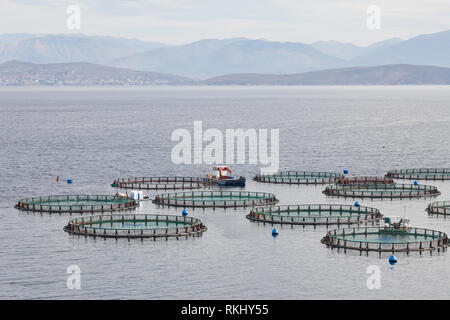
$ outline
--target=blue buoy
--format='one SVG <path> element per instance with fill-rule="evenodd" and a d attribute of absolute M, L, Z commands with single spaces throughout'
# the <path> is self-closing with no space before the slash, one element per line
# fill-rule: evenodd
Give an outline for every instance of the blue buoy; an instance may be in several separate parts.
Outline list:
<path fill-rule="evenodd" d="M 344 174 L 348 174 L 349 172 L 349 170 L 348 169 L 344 169 L 343 172 Z"/>
<path fill-rule="evenodd" d="M 418 185 L 418 182 L 416 181 L 414 181 L 414 185 Z"/>
<path fill-rule="evenodd" d="M 279 232 L 276 228 L 272 230 L 272 235 L 273 237 L 277 237 L 279 234 Z"/>
<path fill-rule="evenodd" d="M 356 201 L 354 205 L 354 206 L 359 207 L 360 206 L 359 201 Z"/>
<path fill-rule="evenodd" d="M 72 182 L 72 179 L 68 179 L 67 182 L 68 184 L 72 184 L 73 180 Z"/>
<path fill-rule="evenodd" d="M 185 208 L 182 212 L 183 217 L 184 216 L 187 216 L 188 214 L 188 212 Z"/>
<path fill-rule="evenodd" d="M 397 262 L 398 261 L 396 257 L 394 256 L 396 255 L 391 255 L 389 258 L 389 262 L 391 265 L 395 265 Z"/>

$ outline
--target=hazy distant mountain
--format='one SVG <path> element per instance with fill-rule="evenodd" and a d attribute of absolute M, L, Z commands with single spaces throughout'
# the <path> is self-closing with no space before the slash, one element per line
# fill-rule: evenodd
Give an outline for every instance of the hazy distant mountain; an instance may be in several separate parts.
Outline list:
<path fill-rule="evenodd" d="M 216 77 L 203 81 L 202 84 L 211 85 L 450 85 L 450 68 L 428 66 L 406 65 L 384 65 L 386 66 L 366 67 L 356 67 L 326 70 L 296 74 L 280 75 L 256 74 L 234 74 Z"/>
<path fill-rule="evenodd" d="M 349 60 L 359 55 L 364 51 L 364 47 L 360 47 L 355 45 L 351 43 L 343 43 L 336 41 L 318 41 L 311 44 L 312 47 L 323 53 L 333 56 L 337 57 L 344 60 Z"/>
<path fill-rule="evenodd" d="M 0 36 L 0 63 L 11 60 L 18 60 L 27 62 L 42 63 L 75 62 L 83 62 L 100 63 L 104 64 L 119 57 L 130 55 L 165 46 L 158 43 L 144 42 L 133 39 L 93 36 L 89 36 L 78 34 L 44 35 L 18 34 L 6 34 Z"/>
<path fill-rule="evenodd" d="M 211 39 L 207 39 L 179 46 L 168 47 L 152 50 L 142 53 L 117 59 L 110 63 L 113 65 L 136 70 L 153 70 L 157 71 L 166 70 L 163 72 L 172 72 L 172 70 L 181 75 L 190 75 L 195 74 L 196 76 L 202 71 L 199 65 L 202 61 L 206 61 L 211 54 L 229 44 L 242 39 L 229 39 L 223 40 Z"/>
<path fill-rule="evenodd" d="M 342 66 L 346 63 L 338 58 L 326 55 L 308 45 L 300 43 L 290 43 L 272 42 L 264 40 L 252 40 L 239 38 L 223 40 L 210 39 L 179 46 L 166 47 L 127 57 L 118 59 L 112 62 L 113 65 L 131 69 L 148 70 L 179 74 L 185 76 L 197 78 L 203 78 L 235 72 L 246 73 L 256 72 L 261 73 L 294 73 Z"/>
<path fill-rule="evenodd" d="M 138 71 L 109 67 L 84 62 L 72 63 L 40 64 L 27 63 L 16 61 L 10 61 L 0 65 L 0 85 L 94 85 L 170 85 L 193 84 L 193 80 L 173 75 L 150 72 Z"/>
<path fill-rule="evenodd" d="M 336 41 L 318 41 L 311 44 L 311 46 L 323 53 L 328 55 L 333 56 L 346 60 L 350 60 L 364 54 L 368 54 L 373 50 L 378 48 L 385 47 L 389 46 L 402 41 L 400 38 L 393 38 L 375 43 L 369 46 L 365 47 L 358 46 L 351 43 L 344 43 Z"/>
<path fill-rule="evenodd" d="M 149 70 L 172 73 L 197 78 L 203 78 L 232 73 L 290 74 L 334 68 L 395 64 L 432 65 L 450 67 L 450 30 L 429 35 L 423 35 L 404 41 L 398 38 L 394 38 L 372 44 L 366 47 L 359 47 L 350 43 L 342 43 L 333 41 L 317 42 L 310 45 L 299 43 L 284 43 L 261 40 L 238 39 L 222 40 L 204 40 L 189 44 L 162 48 L 114 60 L 111 64 L 117 66 L 139 70 Z"/>
<path fill-rule="evenodd" d="M 352 65 L 373 65 L 396 64 L 406 64 L 429 65 L 450 67 L 450 30 L 442 32 L 426 35 L 421 35 L 389 46 L 385 46 L 378 48 L 356 58 L 351 61 Z"/>
<path fill-rule="evenodd" d="M 375 49 L 381 48 L 385 48 L 390 46 L 401 42 L 404 41 L 403 39 L 399 38 L 392 38 L 388 39 L 374 43 L 366 47 L 365 46 L 367 53 Z"/>
<path fill-rule="evenodd" d="M 140 71 L 148 71 L 180 75 L 186 77 L 201 79 L 230 74 L 295 74 L 323 70 L 361 66 L 377 66 L 406 64 L 450 67 L 450 30 L 442 32 L 420 36 L 407 40 L 394 38 L 372 44 L 366 47 L 360 47 L 350 43 L 342 43 L 334 41 L 319 41 L 310 45 L 301 43 L 267 41 L 262 39 L 251 40 L 244 38 L 237 38 L 221 40 L 215 39 L 208 39 L 182 45 L 172 46 L 130 39 L 90 36 L 78 34 L 50 35 L 20 34 L 8 34 L 0 35 L 0 62 L 15 60 L 37 63 L 51 63 L 84 62 L 106 65 Z"/>

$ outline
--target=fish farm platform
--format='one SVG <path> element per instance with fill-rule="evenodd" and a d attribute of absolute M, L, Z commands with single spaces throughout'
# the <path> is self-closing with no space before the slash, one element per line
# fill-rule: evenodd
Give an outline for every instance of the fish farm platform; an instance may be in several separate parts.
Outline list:
<path fill-rule="evenodd" d="M 124 178 L 115 180 L 110 186 L 123 189 L 144 190 L 165 190 L 188 189 L 198 189 L 211 186 L 212 184 L 211 179 L 194 177 L 138 177 L 134 178 Z"/>
<path fill-rule="evenodd" d="M 362 206 L 340 205 L 318 204 L 303 204 L 301 205 L 290 205 L 255 208 L 245 217 L 250 220 L 266 223 L 277 224 L 304 225 L 325 225 L 354 224 L 365 223 L 380 219 L 382 216 L 378 209 Z"/>
<path fill-rule="evenodd" d="M 320 241 L 329 247 L 347 250 L 351 250 L 383 252 L 394 252 L 431 251 L 445 249 L 449 244 L 449 240 L 446 234 L 439 231 L 417 228 L 408 228 L 405 230 L 387 229 L 383 227 L 355 227 L 357 228 L 338 229 L 327 232 L 326 236 Z"/>
<path fill-rule="evenodd" d="M 435 186 L 407 184 L 380 184 L 373 183 L 369 184 L 354 184 L 334 185 L 326 187 L 323 193 L 330 196 L 360 198 L 385 199 L 408 199 L 426 197 L 433 197 L 438 196 L 441 194 Z"/>
<path fill-rule="evenodd" d="M 123 211 L 136 209 L 139 205 L 138 201 L 129 198 L 107 195 L 54 195 L 52 196 L 36 197 L 21 199 L 14 207 L 19 210 L 55 214 L 69 213 L 88 214 Z"/>
<path fill-rule="evenodd" d="M 64 227 L 64 231 L 71 234 L 107 238 L 160 238 L 198 236 L 208 229 L 199 218 L 168 215 L 140 214 L 114 214 L 112 215 L 103 215 L 77 218 L 72 220 Z"/>
<path fill-rule="evenodd" d="M 338 173 L 326 172 L 318 172 L 296 171 L 281 171 L 280 173 L 274 174 L 269 175 L 261 174 L 256 175 L 253 180 L 256 181 L 265 183 L 286 184 L 328 184 L 333 183 L 344 176 Z"/>
<path fill-rule="evenodd" d="M 444 217 L 448 215 L 450 215 L 450 201 L 438 201 L 429 204 L 426 210 L 430 215 L 443 215 Z"/>
<path fill-rule="evenodd" d="M 335 184 L 373 184 L 371 183 L 378 184 L 390 184 L 394 183 L 393 179 L 385 177 L 367 176 L 359 176 L 355 177 L 343 177 L 337 180 Z"/>
<path fill-rule="evenodd" d="M 152 202 L 158 205 L 163 205 L 179 207 L 206 208 L 227 208 L 248 207 L 257 206 L 272 205 L 278 202 L 274 194 L 262 192 L 229 191 L 228 191 L 195 191 L 191 192 L 171 193 L 156 195 Z"/>
<path fill-rule="evenodd" d="M 416 169 L 411 169 L 389 170 L 385 177 L 397 179 L 422 180 L 426 180 L 439 181 L 450 180 L 450 168 L 443 168 L 439 169 L 433 168 L 420 168 Z"/>

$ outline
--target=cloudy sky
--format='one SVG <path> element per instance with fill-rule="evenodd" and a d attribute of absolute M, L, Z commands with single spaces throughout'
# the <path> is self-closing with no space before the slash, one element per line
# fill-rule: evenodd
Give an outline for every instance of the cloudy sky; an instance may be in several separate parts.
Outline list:
<path fill-rule="evenodd" d="M 259 38 L 280 41 L 290 41 L 310 43 L 319 40 L 334 40 L 364 45 L 389 38 L 398 37 L 405 39 L 424 33 L 431 33 L 450 29 L 450 0 L 113 0 L 0 0 L 0 33 L 73 33 L 66 26 L 68 15 L 65 11 L 69 5 L 78 5 L 81 9 L 81 29 L 76 31 L 90 35 L 106 35 L 161 42 L 169 44 L 180 44 L 207 38 L 229 38 L 236 37 Z M 368 29 L 367 24 L 368 15 L 367 10 L 370 5 L 377 5 L 381 12 L 381 24 L 379 29 Z"/>

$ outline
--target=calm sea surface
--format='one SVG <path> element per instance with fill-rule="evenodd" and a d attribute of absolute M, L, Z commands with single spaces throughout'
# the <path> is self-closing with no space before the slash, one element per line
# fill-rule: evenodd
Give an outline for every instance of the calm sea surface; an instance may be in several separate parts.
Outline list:
<path fill-rule="evenodd" d="M 61 229 L 71 217 L 19 212 L 12 207 L 19 198 L 52 194 L 95 193 L 113 194 L 116 190 L 109 185 L 117 177 L 178 175 L 204 176 L 211 171 L 211 165 L 174 165 L 169 154 L 175 144 L 170 138 L 175 129 L 184 128 L 193 133 L 193 121 L 203 121 L 203 128 L 233 128 L 280 129 L 280 168 L 294 170 L 341 171 L 348 168 L 352 174 L 383 175 L 388 169 L 414 167 L 450 167 L 450 87 L 285 87 L 175 88 L 114 88 L 92 89 L 80 88 L 0 89 L 0 299 L 352 299 L 450 298 L 449 285 L 450 252 L 406 256 L 399 255 L 399 263 L 392 268 L 385 257 L 333 251 L 319 243 L 327 228 L 278 227 L 281 234 L 275 240 L 271 235 L 272 226 L 249 222 L 245 217 L 247 210 L 196 210 L 190 214 L 204 220 L 209 230 L 200 237 L 178 240 L 102 240 L 68 235 Z M 247 190 L 274 192 L 281 204 L 320 203 L 352 204 L 354 199 L 329 198 L 322 194 L 323 186 L 291 186 L 259 184 L 250 180 L 260 170 L 257 165 L 230 165 L 234 174 L 247 176 Z M 379 201 L 360 200 L 361 204 L 379 208 L 386 215 L 403 215 L 404 210 L 414 226 L 450 232 L 450 219 L 428 217 L 424 210 L 431 199 Z M 68 290 L 66 268 L 77 264 L 81 269 L 81 290 Z M 367 290 L 367 268 L 371 265 L 379 266 L 381 273 L 381 289 Z M 143 202 L 138 213 L 182 214 L 179 209 L 158 208 L 150 202 Z M 442 193 L 438 200 L 450 200 L 450 183 L 436 182 Z M 72 185 L 55 181 L 56 176 L 74 180 Z"/>

